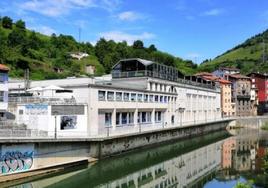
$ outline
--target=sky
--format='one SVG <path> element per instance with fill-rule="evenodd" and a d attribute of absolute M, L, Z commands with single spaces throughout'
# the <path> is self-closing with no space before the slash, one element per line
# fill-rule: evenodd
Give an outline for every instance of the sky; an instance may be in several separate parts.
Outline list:
<path fill-rule="evenodd" d="M 265 30 L 268 28 L 268 0 L 162 0 L 0 0 L 0 16 L 9 16 L 14 20 L 23 19 L 26 23 L 27 28 L 45 34 L 50 35 L 53 33 L 71 35 L 79 41 L 79 27 L 81 31 L 80 41 L 95 43 L 102 37 L 108 40 L 112 39 L 117 42 L 125 40 L 130 45 L 136 40 L 142 40 L 146 47 L 153 43 L 160 50 L 185 59 L 189 59 L 197 63 L 199 63 L 206 59 L 212 59 L 244 41 L 248 38 Z"/>

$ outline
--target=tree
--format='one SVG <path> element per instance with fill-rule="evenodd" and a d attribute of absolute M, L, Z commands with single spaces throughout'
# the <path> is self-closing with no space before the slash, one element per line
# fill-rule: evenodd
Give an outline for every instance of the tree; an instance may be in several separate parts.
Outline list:
<path fill-rule="evenodd" d="M 143 49 L 144 47 L 143 42 L 140 40 L 136 40 L 135 42 L 134 40 L 133 47 L 135 49 Z"/>
<path fill-rule="evenodd" d="M 8 45 L 12 47 L 13 47 L 20 45 L 25 44 L 26 40 L 26 36 L 25 32 L 22 31 L 18 29 L 15 29 L 9 34 L 8 39 Z"/>
<path fill-rule="evenodd" d="M 42 45 L 42 42 L 39 37 L 38 38 L 36 34 L 33 30 L 33 32 L 31 32 L 28 38 L 28 44 L 29 48 L 35 49 L 35 50 L 39 49 Z"/>
<path fill-rule="evenodd" d="M 12 29 L 12 26 L 13 22 L 11 18 L 7 16 L 6 16 L 2 18 L 2 26 L 3 28 Z"/>
<path fill-rule="evenodd" d="M 25 27 L 25 22 L 20 19 L 21 20 L 18 20 L 15 24 L 16 28 L 20 29 L 25 30 L 26 26 Z"/>
<path fill-rule="evenodd" d="M 157 51 L 157 49 L 154 44 L 151 44 L 148 49 L 148 50 L 150 53 L 153 52 Z"/>

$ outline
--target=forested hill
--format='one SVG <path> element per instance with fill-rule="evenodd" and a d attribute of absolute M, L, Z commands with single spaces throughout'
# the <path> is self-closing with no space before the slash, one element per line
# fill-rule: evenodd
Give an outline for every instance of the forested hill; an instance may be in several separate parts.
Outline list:
<path fill-rule="evenodd" d="M 136 57 L 155 61 L 176 67 L 184 73 L 187 74 L 192 74 L 196 72 L 197 65 L 190 61 L 182 60 L 182 59 L 160 51 L 153 44 L 148 47 L 144 46 L 142 41 L 138 40 L 136 41 L 130 46 L 125 42 L 121 42 L 117 43 L 111 40 L 100 39 L 94 46 L 89 43 L 79 43 L 71 36 L 61 34 L 57 36 L 54 34 L 48 36 L 28 30 L 23 20 L 19 20 L 15 22 L 7 16 L 0 18 L 0 62 L 10 67 L 10 76 L 16 78 L 22 78 L 24 75 L 24 69 L 30 69 L 30 79 L 40 80 L 44 79 L 63 78 L 69 76 L 92 76 L 85 74 L 85 65 L 94 65 L 96 68 L 96 75 L 101 75 L 107 73 L 109 73 L 111 68 L 119 59 Z M 79 61 L 69 57 L 71 52 L 84 52 L 89 54 L 89 56 Z"/>
<path fill-rule="evenodd" d="M 268 30 L 264 31 L 264 32 L 254 36 L 248 39 L 244 42 L 212 60 L 207 60 L 202 63 L 199 67 L 198 69 L 201 71 L 212 71 L 216 69 L 220 66 L 224 66 L 235 67 L 241 69 L 242 73 L 246 74 L 255 71 L 266 73 L 268 72 L 268 62 L 267 64 L 268 58 Z"/>

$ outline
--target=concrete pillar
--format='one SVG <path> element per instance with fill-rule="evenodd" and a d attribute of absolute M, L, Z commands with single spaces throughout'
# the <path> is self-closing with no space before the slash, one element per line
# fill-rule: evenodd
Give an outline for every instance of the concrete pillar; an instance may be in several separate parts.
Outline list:
<path fill-rule="evenodd" d="M 152 112 L 152 117 L 151 115 L 152 120 L 151 118 L 152 125 L 155 125 L 155 109 L 153 109 Z"/>
<path fill-rule="evenodd" d="M 152 83 L 152 91 L 156 91 L 155 83 Z"/>
<path fill-rule="evenodd" d="M 149 81 L 148 83 L 147 81 L 147 90 L 151 90 L 153 89 L 149 86 L 151 86 Z"/>
<path fill-rule="evenodd" d="M 134 126 L 137 126 L 138 124 L 138 120 L 137 122 L 138 118 L 138 109 L 136 108 L 134 112 Z"/>
<path fill-rule="evenodd" d="M 116 127 L 116 108 L 114 108 L 112 112 L 112 117 L 111 122 L 112 120 L 111 124 L 112 122 L 112 129 L 115 129 Z"/>

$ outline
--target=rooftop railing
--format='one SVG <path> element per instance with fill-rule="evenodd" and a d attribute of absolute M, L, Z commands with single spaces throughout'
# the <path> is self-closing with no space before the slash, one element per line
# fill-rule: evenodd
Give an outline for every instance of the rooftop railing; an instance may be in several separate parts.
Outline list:
<path fill-rule="evenodd" d="M 193 86 L 202 87 L 210 89 L 215 89 L 215 86 L 211 85 L 212 84 L 207 84 L 193 81 L 180 78 L 179 78 L 174 75 L 166 74 L 167 73 L 156 72 L 147 70 L 144 70 L 140 71 L 132 71 L 120 72 L 112 71 L 112 77 L 115 78 L 122 78 L 139 77 L 143 77 L 147 76 L 149 77 L 158 78 L 171 81 L 177 82 L 183 84 L 191 85 Z"/>

